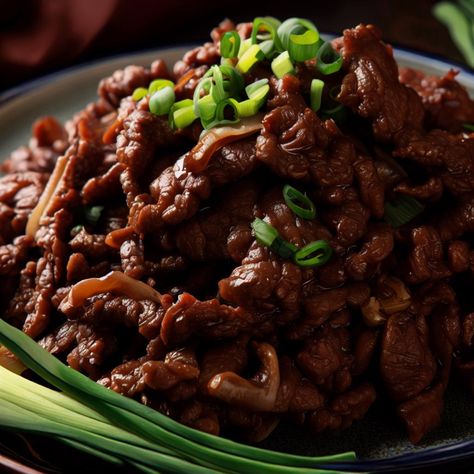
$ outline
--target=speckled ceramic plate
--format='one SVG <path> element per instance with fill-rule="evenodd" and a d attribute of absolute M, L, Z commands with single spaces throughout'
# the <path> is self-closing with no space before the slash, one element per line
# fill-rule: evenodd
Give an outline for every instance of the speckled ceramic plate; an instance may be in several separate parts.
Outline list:
<path fill-rule="evenodd" d="M 394 415 L 392 409 L 381 401 L 376 402 L 365 418 L 350 429 L 338 435 L 310 436 L 293 427 L 281 426 L 262 446 L 267 448 L 298 453 L 316 455 L 328 454 L 348 450 L 355 450 L 361 460 L 354 464 L 337 465 L 337 468 L 360 472 L 367 471 L 391 472 L 402 470 L 412 472 L 424 466 L 426 472 L 454 472 L 454 463 L 467 463 L 474 466 L 474 398 L 461 386 L 460 382 L 453 381 L 447 393 L 443 421 L 440 427 L 428 435 L 421 444 L 415 447 L 408 442 L 403 429 Z M 115 57 L 68 69 L 25 84 L 0 95 L 0 159 L 4 159 L 15 148 L 29 141 L 31 124 L 41 115 L 51 114 L 64 121 L 95 98 L 97 85 L 100 80 L 115 70 L 129 64 L 148 65 L 159 56 L 170 64 L 179 59 L 188 47 L 179 47 Z M 459 81 L 474 95 L 474 74 L 460 66 L 452 64 L 440 59 L 396 48 L 395 53 L 399 65 L 416 68 L 430 74 L 440 75 L 453 67 L 460 70 Z M 54 472 L 55 468 L 35 457 L 32 466 L 44 472 Z M 3 445 L 8 446 L 10 437 L 0 433 L 0 453 Z M 65 461 L 59 467 L 59 471 L 73 472 L 74 468 Z M 49 461 L 47 449 L 43 444 L 39 449 L 45 461 Z M 22 452 L 20 463 L 28 463 L 29 452 Z M 19 463 L 9 467 L 19 472 L 34 472 L 26 470 L 22 471 Z M 3 461 L 0 454 L 0 473 L 9 461 Z M 63 449 L 55 443 L 55 455 Z M 63 461 L 70 452 L 64 447 Z M 81 470 L 91 461 L 90 457 L 82 466 Z M 10 450 L 6 457 L 15 457 Z M 91 469 L 90 464 L 87 472 L 100 472 Z M 466 472 L 464 466 L 460 472 Z M 83 455 L 77 454 L 76 459 Z"/>

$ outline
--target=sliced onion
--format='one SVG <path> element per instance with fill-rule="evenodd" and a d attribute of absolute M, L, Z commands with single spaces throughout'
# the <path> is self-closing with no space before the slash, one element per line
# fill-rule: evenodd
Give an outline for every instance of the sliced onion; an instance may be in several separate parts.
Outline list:
<path fill-rule="evenodd" d="M 20 360 L 19 358 L 9 351 L 6 347 L 0 345 L 0 366 L 2 366 L 10 371 L 19 375 L 23 373 L 27 368 Z"/>
<path fill-rule="evenodd" d="M 75 308 L 81 307 L 84 303 L 86 299 L 97 294 L 111 292 L 138 300 L 150 300 L 161 304 L 162 295 L 154 289 L 145 283 L 134 279 L 118 271 L 113 271 L 100 278 L 91 278 L 83 280 L 72 286 L 67 297 L 60 303 L 59 310 L 65 313 Z"/>
<path fill-rule="evenodd" d="M 214 153 L 227 144 L 246 136 L 254 134 L 263 128 L 262 121 L 262 114 L 243 119 L 238 124 L 226 126 L 217 127 L 203 133 L 199 141 L 194 148 L 186 154 L 184 162 L 185 168 L 189 171 L 196 173 L 200 172 L 205 169 Z"/>
<path fill-rule="evenodd" d="M 261 362 L 262 366 L 258 374 L 254 377 L 257 381 L 245 379 L 234 372 L 223 372 L 212 377 L 207 384 L 207 389 L 209 394 L 232 405 L 237 405 L 253 411 L 273 411 L 276 400 L 280 384 L 280 375 L 278 357 L 273 346 L 264 342 L 256 344 L 257 354 Z"/>
<path fill-rule="evenodd" d="M 60 184 L 67 164 L 69 159 L 67 156 L 60 156 L 57 161 L 54 169 L 38 202 L 36 206 L 29 215 L 25 233 L 30 236 L 34 237 L 38 229 L 41 218 L 47 211 L 49 203 L 52 197 L 56 192 Z"/>

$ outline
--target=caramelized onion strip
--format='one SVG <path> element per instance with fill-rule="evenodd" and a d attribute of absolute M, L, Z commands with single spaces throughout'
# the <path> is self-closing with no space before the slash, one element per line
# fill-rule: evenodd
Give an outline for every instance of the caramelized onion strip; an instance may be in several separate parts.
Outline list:
<path fill-rule="evenodd" d="M 59 310 L 66 313 L 74 308 L 81 307 L 84 303 L 86 299 L 99 293 L 111 292 L 129 297 L 138 300 L 150 300 L 161 303 L 162 295 L 154 289 L 145 283 L 134 279 L 118 271 L 113 271 L 100 278 L 93 278 L 85 279 L 73 285 L 69 292 L 67 297 L 62 301 L 59 307 Z"/>
<path fill-rule="evenodd" d="M 252 380 L 245 379 L 233 372 L 228 371 L 216 375 L 211 378 L 207 385 L 208 393 L 212 396 L 220 399 L 231 405 L 234 404 L 248 409 L 254 411 L 271 411 L 274 407 L 280 383 L 280 375 L 278 359 L 275 349 L 269 343 L 259 343 L 255 345 L 257 354 L 261 362 L 262 366 L 260 370 Z"/>
<path fill-rule="evenodd" d="M 227 144 L 246 136 L 254 134 L 263 128 L 262 121 L 263 115 L 259 114 L 242 120 L 238 123 L 234 125 L 218 127 L 211 129 L 207 132 L 203 133 L 199 141 L 186 155 L 184 161 L 184 165 L 187 170 L 196 173 L 200 172 L 205 169 L 214 153 Z"/>
<path fill-rule="evenodd" d="M 50 200 L 58 188 L 65 170 L 68 160 L 68 156 L 62 156 L 58 158 L 54 169 L 38 202 L 35 208 L 34 208 L 29 216 L 25 233 L 30 236 L 34 237 L 39 227 L 41 217 L 46 213 Z"/>

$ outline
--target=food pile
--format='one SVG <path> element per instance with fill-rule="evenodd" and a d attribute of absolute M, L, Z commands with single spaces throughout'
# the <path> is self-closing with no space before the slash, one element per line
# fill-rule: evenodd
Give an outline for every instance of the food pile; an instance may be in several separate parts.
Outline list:
<path fill-rule="evenodd" d="M 471 301 L 474 261 L 470 235 L 474 230 L 474 104 L 451 70 L 443 77 L 425 77 L 421 72 L 398 68 L 390 48 L 373 25 L 360 25 L 325 43 L 311 21 L 293 18 L 282 22 L 268 16 L 237 26 L 227 19 L 211 32 L 212 41 L 185 54 L 171 70 L 158 58 L 149 68 L 129 66 L 100 81 L 97 99 L 63 126 L 50 116 L 37 120 L 29 145 L 14 151 L 2 166 L 5 174 L 0 180 L 0 298 L 3 319 L 21 329 L 55 356 L 99 383 L 199 430 L 258 442 L 268 437 L 282 419 L 302 426 L 314 433 L 343 430 L 364 416 L 377 397 L 389 399 L 414 444 L 441 422 L 444 391 L 454 373 L 474 388 L 474 307 Z"/>

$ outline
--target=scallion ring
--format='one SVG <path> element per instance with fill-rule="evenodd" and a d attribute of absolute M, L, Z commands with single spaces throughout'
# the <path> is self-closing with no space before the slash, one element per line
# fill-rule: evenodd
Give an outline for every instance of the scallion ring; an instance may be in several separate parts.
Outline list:
<path fill-rule="evenodd" d="M 189 99 L 185 99 L 174 103 L 170 110 L 169 115 L 169 120 L 170 126 L 174 129 L 181 129 L 186 127 L 190 125 L 197 117 L 194 112 L 193 100 Z"/>
<path fill-rule="evenodd" d="M 141 99 L 147 95 L 148 91 L 146 88 L 143 87 L 139 87 L 135 89 L 132 94 L 132 100 L 137 101 L 141 100 Z"/>
<path fill-rule="evenodd" d="M 285 185 L 283 188 L 283 195 L 285 202 L 290 209 L 299 217 L 306 219 L 314 219 L 316 216 L 316 209 L 314 203 L 304 194 L 295 188 L 289 185 Z"/>
<path fill-rule="evenodd" d="M 258 243 L 265 246 L 270 247 L 279 235 L 278 231 L 272 226 L 266 222 L 259 218 L 255 218 L 251 225 L 253 232 Z"/>
<path fill-rule="evenodd" d="M 332 254 L 332 249 L 328 242 L 324 240 L 319 240 L 310 243 L 296 252 L 293 258 L 295 263 L 300 266 L 305 267 L 312 267 L 321 266 L 328 262 Z"/>
<path fill-rule="evenodd" d="M 151 82 L 148 88 L 148 94 L 152 95 L 159 90 L 168 87 L 174 88 L 175 85 L 173 81 L 166 79 L 156 79 Z"/>
<path fill-rule="evenodd" d="M 240 58 L 236 66 L 238 71 L 244 74 L 248 72 L 256 63 L 264 59 L 265 55 L 258 45 L 252 44 L 247 50 Z"/>
<path fill-rule="evenodd" d="M 288 48 L 289 54 L 292 60 L 298 62 L 302 62 L 314 58 L 316 55 L 323 42 L 319 37 L 319 32 L 312 30 L 308 30 L 302 34 L 290 34 L 289 50 Z"/>
<path fill-rule="evenodd" d="M 273 72 L 278 79 L 282 78 L 285 74 L 294 74 L 295 72 L 293 64 L 289 56 L 288 51 L 285 51 L 280 54 L 273 60 L 271 64 L 271 68 Z"/>
<path fill-rule="evenodd" d="M 462 127 L 470 132 L 474 132 L 474 124 L 468 123 L 464 123 L 463 122 Z"/>
<path fill-rule="evenodd" d="M 175 101 L 175 95 L 173 87 L 167 86 L 156 91 L 151 97 L 149 103 L 149 110 L 155 115 L 164 115 L 168 114 L 171 108 Z"/>
<path fill-rule="evenodd" d="M 321 74 L 327 75 L 332 74 L 337 72 L 341 69 L 343 62 L 342 56 L 337 53 L 332 47 L 331 42 L 325 42 L 319 49 L 317 53 L 317 58 L 316 67 Z"/>
<path fill-rule="evenodd" d="M 288 51 L 291 59 L 294 61 L 304 61 L 315 57 L 321 44 L 320 40 L 319 33 L 316 27 L 311 21 L 299 18 L 290 18 L 282 23 L 279 27 L 277 33 L 283 49 Z"/>
<path fill-rule="evenodd" d="M 212 119 L 208 119 L 201 117 L 201 123 L 205 129 L 210 129 L 217 126 L 222 125 L 237 123 L 239 121 L 238 104 L 236 100 L 232 98 L 228 98 L 216 104 L 214 117 Z"/>
<path fill-rule="evenodd" d="M 291 259 L 299 249 L 295 245 L 285 240 L 279 235 L 273 242 L 270 249 L 282 258 L 287 259 Z"/>
<path fill-rule="evenodd" d="M 324 87 L 324 82 L 319 79 L 313 79 L 311 83 L 310 90 L 310 101 L 311 107 L 314 112 L 318 112 L 321 106 L 322 95 Z"/>
<path fill-rule="evenodd" d="M 255 115 L 265 102 L 270 89 L 267 79 L 263 79 L 248 85 L 245 89 L 248 99 L 237 103 L 237 106 L 239 117 L 249 117 Z"/>
<path fill-rule="evenodd" d="M 241 40 L 239 34 L 235 31 L 229 31 L 223 34 L 221 39 L 220 46 L 221 56 L 225 58 L 236 58 L 238 54 L 240 47 Z"/>

